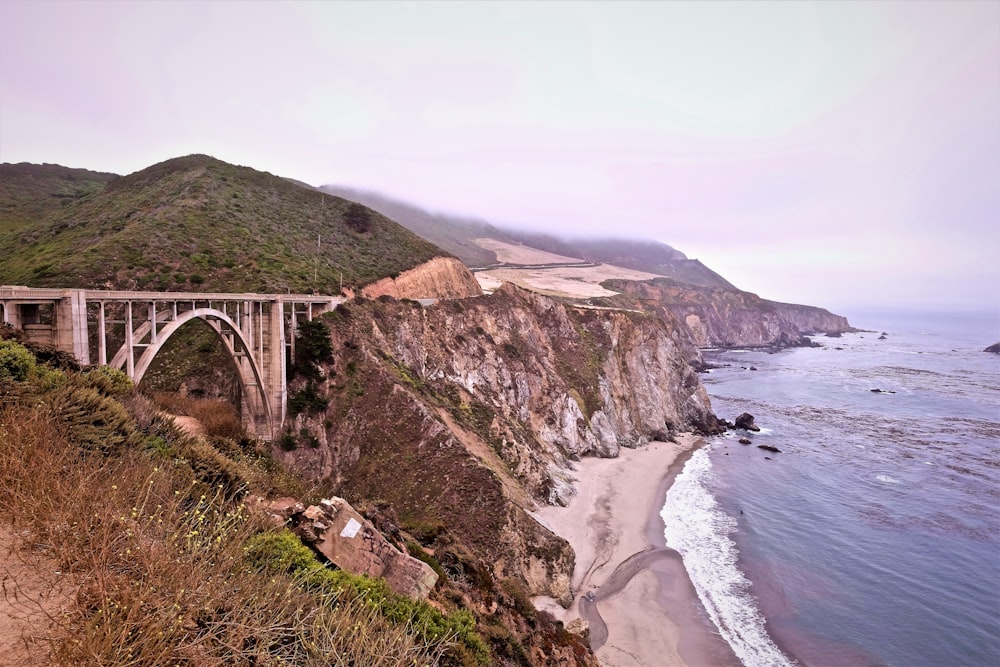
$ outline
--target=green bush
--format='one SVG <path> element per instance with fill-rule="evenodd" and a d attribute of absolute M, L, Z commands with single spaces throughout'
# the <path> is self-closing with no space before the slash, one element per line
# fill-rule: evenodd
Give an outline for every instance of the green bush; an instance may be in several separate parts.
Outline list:
<path fill-rule="evenodd" d="M 129 394 L 134 387 L 132 382 L 123 371 L 107 366 L 95 366 L 86 371 L 85 376 L 90 384 L 96 389 L 108 396 L 123 397 Z"/>
<path fill-rule="evenodd" d="M 0 382 L 24 382 L 37 365 L 34 355 L 22 345 L 12 340 L 0 339 Z"/>
<path fill-rule="evenodd" d="M 288 400 L 288 410 L 291 417 L 294 417 L 300 414 L 314 414 L 325 410 L 328 406 L 328 400 L 320 391 L 314 381 L 310 380 L 304 387 L 290 396 Z"/>
<path fill-rule="evenodd" d="M 103 394 L 85 379 L 74 378 L 51 393 L 51 404 L 54 414 L 63 421 L 73 440 L 88 451 L 113 452 L 127 446 L 142 445 L 143 435 L 137 431 L 135 420 L 120 401 Z"/>
<path fill-rule="evenodd" d="M 278 446 L 284 451 L 293 451 L 297 449 L 298 443 L 296 437 L 289 431 L 284 431 L 278 439 Z"/>
<path fill-rule="evenodd" d="M 293 374 L 300 374 L 311 379 L 319 379 L 320 364 L 332 361 L 333 357 L 333 352 L 329 329 L 325 323 L 319 320 L 305 321 L 298 323 Z"/>

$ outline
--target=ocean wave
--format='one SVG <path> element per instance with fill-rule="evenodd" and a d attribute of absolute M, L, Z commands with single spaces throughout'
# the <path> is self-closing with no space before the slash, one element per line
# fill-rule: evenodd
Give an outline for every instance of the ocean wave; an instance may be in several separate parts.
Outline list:
<path fill-rule="evenodd" d="M 749 592 L 750 583 L 737 566 L 738 550 L 729 536 L 736 528 L 736 521 L 723 511 L 703 483 L 712 473 L 707 448 L 701 448 L 693 454 L 671 486 L 661 515 L 665 524 L 665 536 L 669 545 L 679 552 L 700 599 L 713 623 L 741 661 L 748 667 L 775 667 L 796 665 L 775 644 L 765 629 L 765 620 L 758 610 L 755 598 Z"/>

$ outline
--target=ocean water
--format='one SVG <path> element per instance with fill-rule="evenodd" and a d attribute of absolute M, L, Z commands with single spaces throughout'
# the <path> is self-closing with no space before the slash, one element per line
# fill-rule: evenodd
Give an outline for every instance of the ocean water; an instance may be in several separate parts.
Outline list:
<path fill-rule="evenodd" d="M 1000 339 L 998 314 L 940 316 L 896 313 L 864 317 L 852 324 L 877 331 L 813 338 L 823 346 L 778 352 L 730 351 L 707 354 L 707 360 L 722 367 L 702 376 L 717 414 L 732 421 L 742 412 L 754 414 L 761 433 L 729 432 L 695 452 L 669 491 L 663 513 L 667 543 L 679 551 L 710 618 L 746 666 L 794 665 L 942 667 L 1000 665 L 1000 357 L 981 350 Z M 752 438 L 751 446 L 737 443 L 741 435 Z M 780 454 L 762 450 L 758 445 L 776 446 Z"/>

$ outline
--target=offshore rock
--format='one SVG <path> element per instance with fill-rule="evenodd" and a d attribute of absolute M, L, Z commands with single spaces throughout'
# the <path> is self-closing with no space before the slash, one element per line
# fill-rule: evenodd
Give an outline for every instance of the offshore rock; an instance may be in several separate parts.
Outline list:
<path fill-rule="evenodd" d="M 735 419 L 735 427 L 741 429 L 752 431 L 760 431 L 760 428 L 755 423 L 754 417 L 751 414 L 744 412 Z"/>
<path fill-rule="evenodd" d="M 985 352 L 1000 354 L 1000 342 L 998 342 L 985 348 L 984 351 Z"/>

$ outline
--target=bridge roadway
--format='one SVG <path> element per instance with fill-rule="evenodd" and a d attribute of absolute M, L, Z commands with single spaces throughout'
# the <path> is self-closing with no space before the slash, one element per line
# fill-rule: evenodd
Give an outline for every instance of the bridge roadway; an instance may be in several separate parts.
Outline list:
<path fill-rule="evenodd" d="M 234 361 L 242 386 L 244 423 L 251 432 L 270 441 L 280 434 L 287 412 L 287 359 L 293 357 L 298 322 L 329 311 L 344 301 L 343 297 L 309 294 L 277 294 L 121 291 L 0 286 L 0 320 L 24 332 L 28 339 L 70 353 L 84 366 L 95 362 L 123 370 L 138 386 L 156 354 L 177 330 L 192 319 L 202 319 L 216 331 Z"/>

